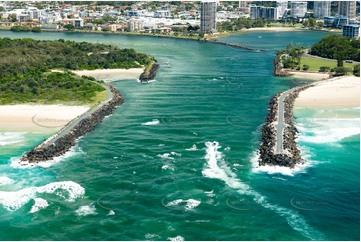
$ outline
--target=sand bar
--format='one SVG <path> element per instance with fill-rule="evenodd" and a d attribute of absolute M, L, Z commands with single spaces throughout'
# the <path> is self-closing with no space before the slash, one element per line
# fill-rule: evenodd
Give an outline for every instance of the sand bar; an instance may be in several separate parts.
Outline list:
<path fill-rule="evenodd" d="M 309 88 L 304 91 L 300 92 L 299 97 L 295 101 L 295 106 L 298 107 L 323 108 L 351 108 L 360 106 L 360 81 L 359 77 L 353 76 L 344 76 L 318 82 L 314 87 Z"/>
<path fill-rule="evenodd" d="M 126 80 L 133 79 L 137 80 L 143 71 L 143 68 L 132 68 L 128 69 L 103 69 L 89 70 L 73 71 L 75 74 L 80 76 L 84 75 L 93 77 L 99 80 L 111 81 L 120 80 Z"/>
<path fill-rule="evenodd" d="M 317 73 L 305 72 L 291 71 L 288 73 L 292 74 L 292 77 L 299 78 L 307 79 L 312 80 L 318 81 L 319 80 L 325 80 L 329 78 L 329 74 L 325 73 Z"/>
<path fill-rule="evenodd" d="M 60 129 L 70 121 L 88 110 L 90 108 L 87 106 L 76 106 L 54 105 L 0 105 L 0 132 L 36 132 L 53 133 Z"/>

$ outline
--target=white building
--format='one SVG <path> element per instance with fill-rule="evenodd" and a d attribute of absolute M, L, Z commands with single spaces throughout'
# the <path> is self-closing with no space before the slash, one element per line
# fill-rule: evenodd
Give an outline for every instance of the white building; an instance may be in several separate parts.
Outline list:
<path fill-rule="evenodd" d="M 285 16 L 287 15 L 288 5 L 288 1 L 277 1 L 277 19 L 281 19 Z"/>
<path fill-rule="evenodd" d="M 296 18 L 300 18 L 304 17 L 307 11 L 307 2 L 293 2 L 292 0 L 291 5 L 291 17 Z"/>
<path fill-rule="evenodd" d="M 217 6 L 217 2 L 215 1 L 204 1 L 202 2 L 201 3 L 201 23 L 200 27 L 201 31 L 206 32 L 216 32 L 216 18 Z"/>
<path fill-rule="evenodd" d="M 338 14 L 341 15 L 348 17 L 350 19 L 355 19 L 356 17 L 356 1 L 339 1 L 338 6 Z"/>
<path fill-rule="evenodd" d="M 314 9 L 313 14 L 314 12 L 314 17 L 317 19 L 322 19 L 327 16 L 331 16 L 331 2 L 329 1 L 315 1 L 314 4 Z"/>
<path fill-rule="evenodd" d="M 161 10 L 154 12 L 154 17 L 159 18 L 164 18 L 171 17 L 171 12 L 167 10 Z"/>
<path fill-rule="evenodd" d="M 135 32 L 142 31 L 143 29 L 143 21 L 136 19 L 133 18 L 129 19 L 127 26 L 127 31 L 130 32 Z"/>

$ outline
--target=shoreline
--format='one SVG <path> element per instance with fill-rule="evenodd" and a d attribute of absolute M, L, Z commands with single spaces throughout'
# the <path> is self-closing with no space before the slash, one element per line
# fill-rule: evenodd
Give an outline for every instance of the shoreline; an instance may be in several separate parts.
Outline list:
<path fill-rule="evenodd" d="M 340 77 L 336 77 L 316 82 L 313 87 L 307 89 L 299 93 L 299 95 L 295 101 L 295 107 L 312 108 L 355 108 L 360 106 L 360 84 L 359 77 L 353 76 L 342 76 Z"/>
<path fill-rule="evenodd" d="M 313 81 L 317 81 L 326 80 L 330 78 L 330 75 L 327 73 L 321 73 L 311 72 L 293 71 L 288 71 L 289 75 L 290 73 L 292 78 L 293 77 L 298 78 L 311 80 Z"/>
<path fill-rule="evenodd" d="M 52 133 L 59 130 L 72 120 L 89 110 L 91 106 L 76 106 L 58 105 L 22 104 L 17 104 L 13 105 L 0 105 L 0 132 L 33 132 Z"/>
<path fill-rule="evenodd" d="M 145 68 L 131 68 L 129 69 L 106 69 L 86 70 L 81 70 L 71 71 L 74 73 L 79 76 L 90 76 L 95 78 L 98 80 L 103 80 L 109 82 L 119 80 L 121 80 L 138 79 L 141 74 L 143 73 L 144 69 Z"/>

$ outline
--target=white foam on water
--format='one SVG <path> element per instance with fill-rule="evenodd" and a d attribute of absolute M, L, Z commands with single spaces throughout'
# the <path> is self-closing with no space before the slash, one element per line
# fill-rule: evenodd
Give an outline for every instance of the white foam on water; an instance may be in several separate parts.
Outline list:
<path fill-rule="evenodd" d="M 157 146 L 162 147 L 166 144 L 160 144 Z"/>
<path fill-rule="evenodd" d="M 186 210 L 190 210 L 200 205 L 201 203 L 202 202 L 194 199 L 190 199 L 186 200 L 187 204 L 186 202 L 185 208 Z"/>
<path fill-rule="evenodd" d="M 175 200 L 174 200 L 170 202 L 167 203 L 166 206 L 174 206 L 179 204 L 183 202 L 183 199 L 177 199 Z"/>
<path fill-rule="evenodd" d="M 137 78 L 137 82 L 144 84 L 149 83 L 155 82 L 156 80 L 155 79 L 143 82 L 138 79 Z"/>
<path fill-rule="evenodd" d="M 296 128 L 300 131 L 298 141 L 310 143 L 316 143 L 320 144 L 329 143 L 336 143 L 340 141 L 345 138 L 356 135 L 360 134 L 360 118 L 327 118 L 329 119 L 321 118 L 306 118 L 296 124 Z"/>
<path fill-rule="evenodd" d="M 173 237 L 169 237 L 168 240 L 173 241 L 184 241 L 184 237 L 183 237 L 179 235 L 178 236 L 171 238 Z"/>
<path fill-rule="evenodd" d="M 149 126 L 157 125 L 161 123 L 160 122 L 158 119 L 153 119 L 153 120 L 148 122 L 142 123 L 142 125 Z"/>
<path fill-rule="evenodd" d="M 265 208 L 269 209 L 273 211 L 279 215 L 285 218 L 290 226 L 304 236 L 312 240 L 324 240 L 324 235 L 310 227 L 303 217 L 297 213 L 297 212 L 268 202 L 266 197 L 255 191 L 248 185 L 244 183 L 231 171 L 223 158 L 223 154 L 219 151 L 218 151 L 221 147 L 218 142 L 214 141 L 215 142 L 206 142 L 206 153 L 205 158 L 207 162 L 206 166 L 202 172 L 203 176 L 210 178 L 217 179 L 224 181 L 227 186 L 233 189 L 236 189 L 238 193 L 242 195 L 246 195 L 252 197 L 255 202 L 261 206 Z"/>
<path fill-rule="evenodd" d="M 169 170 L 174 171 L 175 169 L 173 166 L 169 165 L 163 165 L 162 168 L 162 170 Z"/>
<path fill-rule="evenodd" d="M 78 216 L 83 216 L 94 215 L 99 214 L 96 211 L 96 210 L 95 206 L 91 204 L 91 205 L 80 206 L 75 212 Z"/>
<path fill-rule="evenodd" d="M 213 189 L 212 191 L 204 192 L 206 195 L 206 196 L 210 197 L 214 197 L 215 195 Z"/>
<path fill-rule="evenodd" d="M 196 145 L 197 144 L 193 144 L 191 148 L 187 148 L 184 150 L 189 151 L 197 151 L 198 149 Z"/>
<path fill-rule="evenodd" d="M 153 239 L 162 238 L 157 234 L 153 234 L 147 233 L 145 236 L 146 239 Z"/>
<path fill-rule="evenodd" d="M 31 209 L 29 213 L 34 213 L 49 206 L 48 202 L 44 199 L 40 198 L 34 198 L 34 202 L 35 202 Z"/>
<path fill-rule="evenodd" d="M 279 174 L 287 176 L 293 176 L 300 173 L 305 173 L 307 168 L 313 165 L 314 163 L 315 162 L 309 161 L 304 162 L 306 163 L 300 164 L 296 164 L 294 168 L 287 167 L 283 166 L 273 165 L 267 165 L 259 166 L 259 154 L 256 152 L 254 152 L 250 160 L 252 165 L 252 171 L 255 173 L 266 173 L 271 175 L 275 174 Z"/>
<path fill-rule="evenodd" d="M 84 196 L 86 190 L 78 184 L 72 181 L 64 181 L 62 182 L 53 182 L 43 186 L 37 187 L 31 187 L 22 189 L 18 191 L 0 191 L 0 205 L 9 211 L 15 211 L 17 210 L 26 204 L 31 200 L 35 200 L 38 194 L 54 194 L 61 197 L 67 201 L 72 203 L 76 199 Z"/>
<path fill-rule="evenodd" d="M 115 212 L 112 210 L 110 210 L 108 214 L 107 215 L 107 216 L 111 216 L 115 215 Z"/>
<path fill-rule="evenodd" d="M 170 154 L 174 156 L 180 156 L 182 155 L 176 152 L 171 152 Z"/>
<path fill-rule="evenodd" d="M 14 181 L 14 180 L 5 176 L 0 176 L 0 186 L 8 185 L 13 183 Z"/>
<path fill-rule="evenodd" d="M 25 135 L 28 133 L 24 132 L 0 132 L 0 146 L 11 145 L 21 143 L 25 141 Z"/>
<path fill-rule="evenodd" d="M 165 206 L 169 207 L 170 206 L 176 206 L 182 204 L 184 204 L 184 206 L 183 206 L 185 210 L 190 210 L 200 205 L 201 203 L 201 201 L 194 199 L 190 198 L 192 199 L 183 200 L 185 199 L 177 199 L 167 203 Z"/>
<path fill-rule="evenodd" d="M 232 148 L 231 147 L 228 147 L 224 148 L 224 151 L 228 151 Z"/>
<path fill-rule="evenodd" d="M 158 154 L 157 157 L 159 157 L 163 159 L 169 159 L 173 160 L 174 158 L 169 156 L 172 154 L 168 153 L 163 153 L 165 154 Z"/>
<path fill-rule="evenodd" d="M 77 146 L 74 146 L 69 150 L 61 156 L 55 157 L 51 160 L 43 161 L 35 163 L 30 163 L 27 161 L 21 161 L 21 157 L 12 157 L 10 160 L 10 166 L 14 168 L 18 168 L 22 169 L 29 168 L 37 167 L 48 168 L 55 164 L 56 164 L 64 160 L 79 154 L 85 154 L 85 152 L 81 150 L 81 148 Z"/>

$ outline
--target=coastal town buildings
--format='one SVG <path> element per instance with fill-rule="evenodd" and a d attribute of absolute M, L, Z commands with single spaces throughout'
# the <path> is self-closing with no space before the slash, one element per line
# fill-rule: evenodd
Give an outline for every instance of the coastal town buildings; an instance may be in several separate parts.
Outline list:
<path fill-rule="evenodd" d="M 266 19 L 275 20 L 277 19 L 277 8 L 273 7 L 265 7 L 261 6 L 251 5 L 250 8 L 250 18 L 253 19 L 262 18 Z"/>
<path fill-rule="evenodd" d="M 288 2 L 289 1 L 277 1 L 277 19 L 281 19 L 285 16 L 287 16 Z"/>
<path fill-rule="evenodd" d="M 349 38 L 356 38 L 360 37 L 360 31 L 359 33 L 360 25 L 361 24 L 348 24 L 343 26 L 343 36 L 345 36 Z"/>
<path fill-rule="evenodd" d="M 290 17 L 295 18 L 302 18 L 306 15 L 307 11 L 307 2 L 298 2 L 292 1 L 291 3 L 290 1 L 291 8 L 291 12 Z"/>
<path fill-rule="evenodd" d="M 130 32 L 138 32 L 143 30 L 143 21 L 137 19 L 131 18 L 128 22 L 127 31 Z"/>
<path fill-rule="evenodd" d="M 200 27 L 201 31 L 206 32 L 216 32 L 216 18 L 217 6 L 217 2 L 215 1 L 204 1 L 202 2 L 201 3 L 201 12 Z"/>
<path fill-rule="evenodd" d="M 314 8 L 313 15 L 314 13 L 314 18 L 318 19 L 322 19 L 327 16 L 331 16 L 331 2 L 329 1 L 315 1 L 314 4 Z"/>
<path fill-rule="evenodd" d="M 345 16 L 326 16 L 328 17 L 324 17 L 324 27 L 339 28 L 341 28 L 345 25 L 349 24 L 349 19 Z"/>
<path fill-rule="evenodd" d="M 343 15 L 349 18 L 350 19 L 355 19 L 356 17 L 356 1 L 339 1 L 338 6 L 338 13 L 339 15 Z"/>

